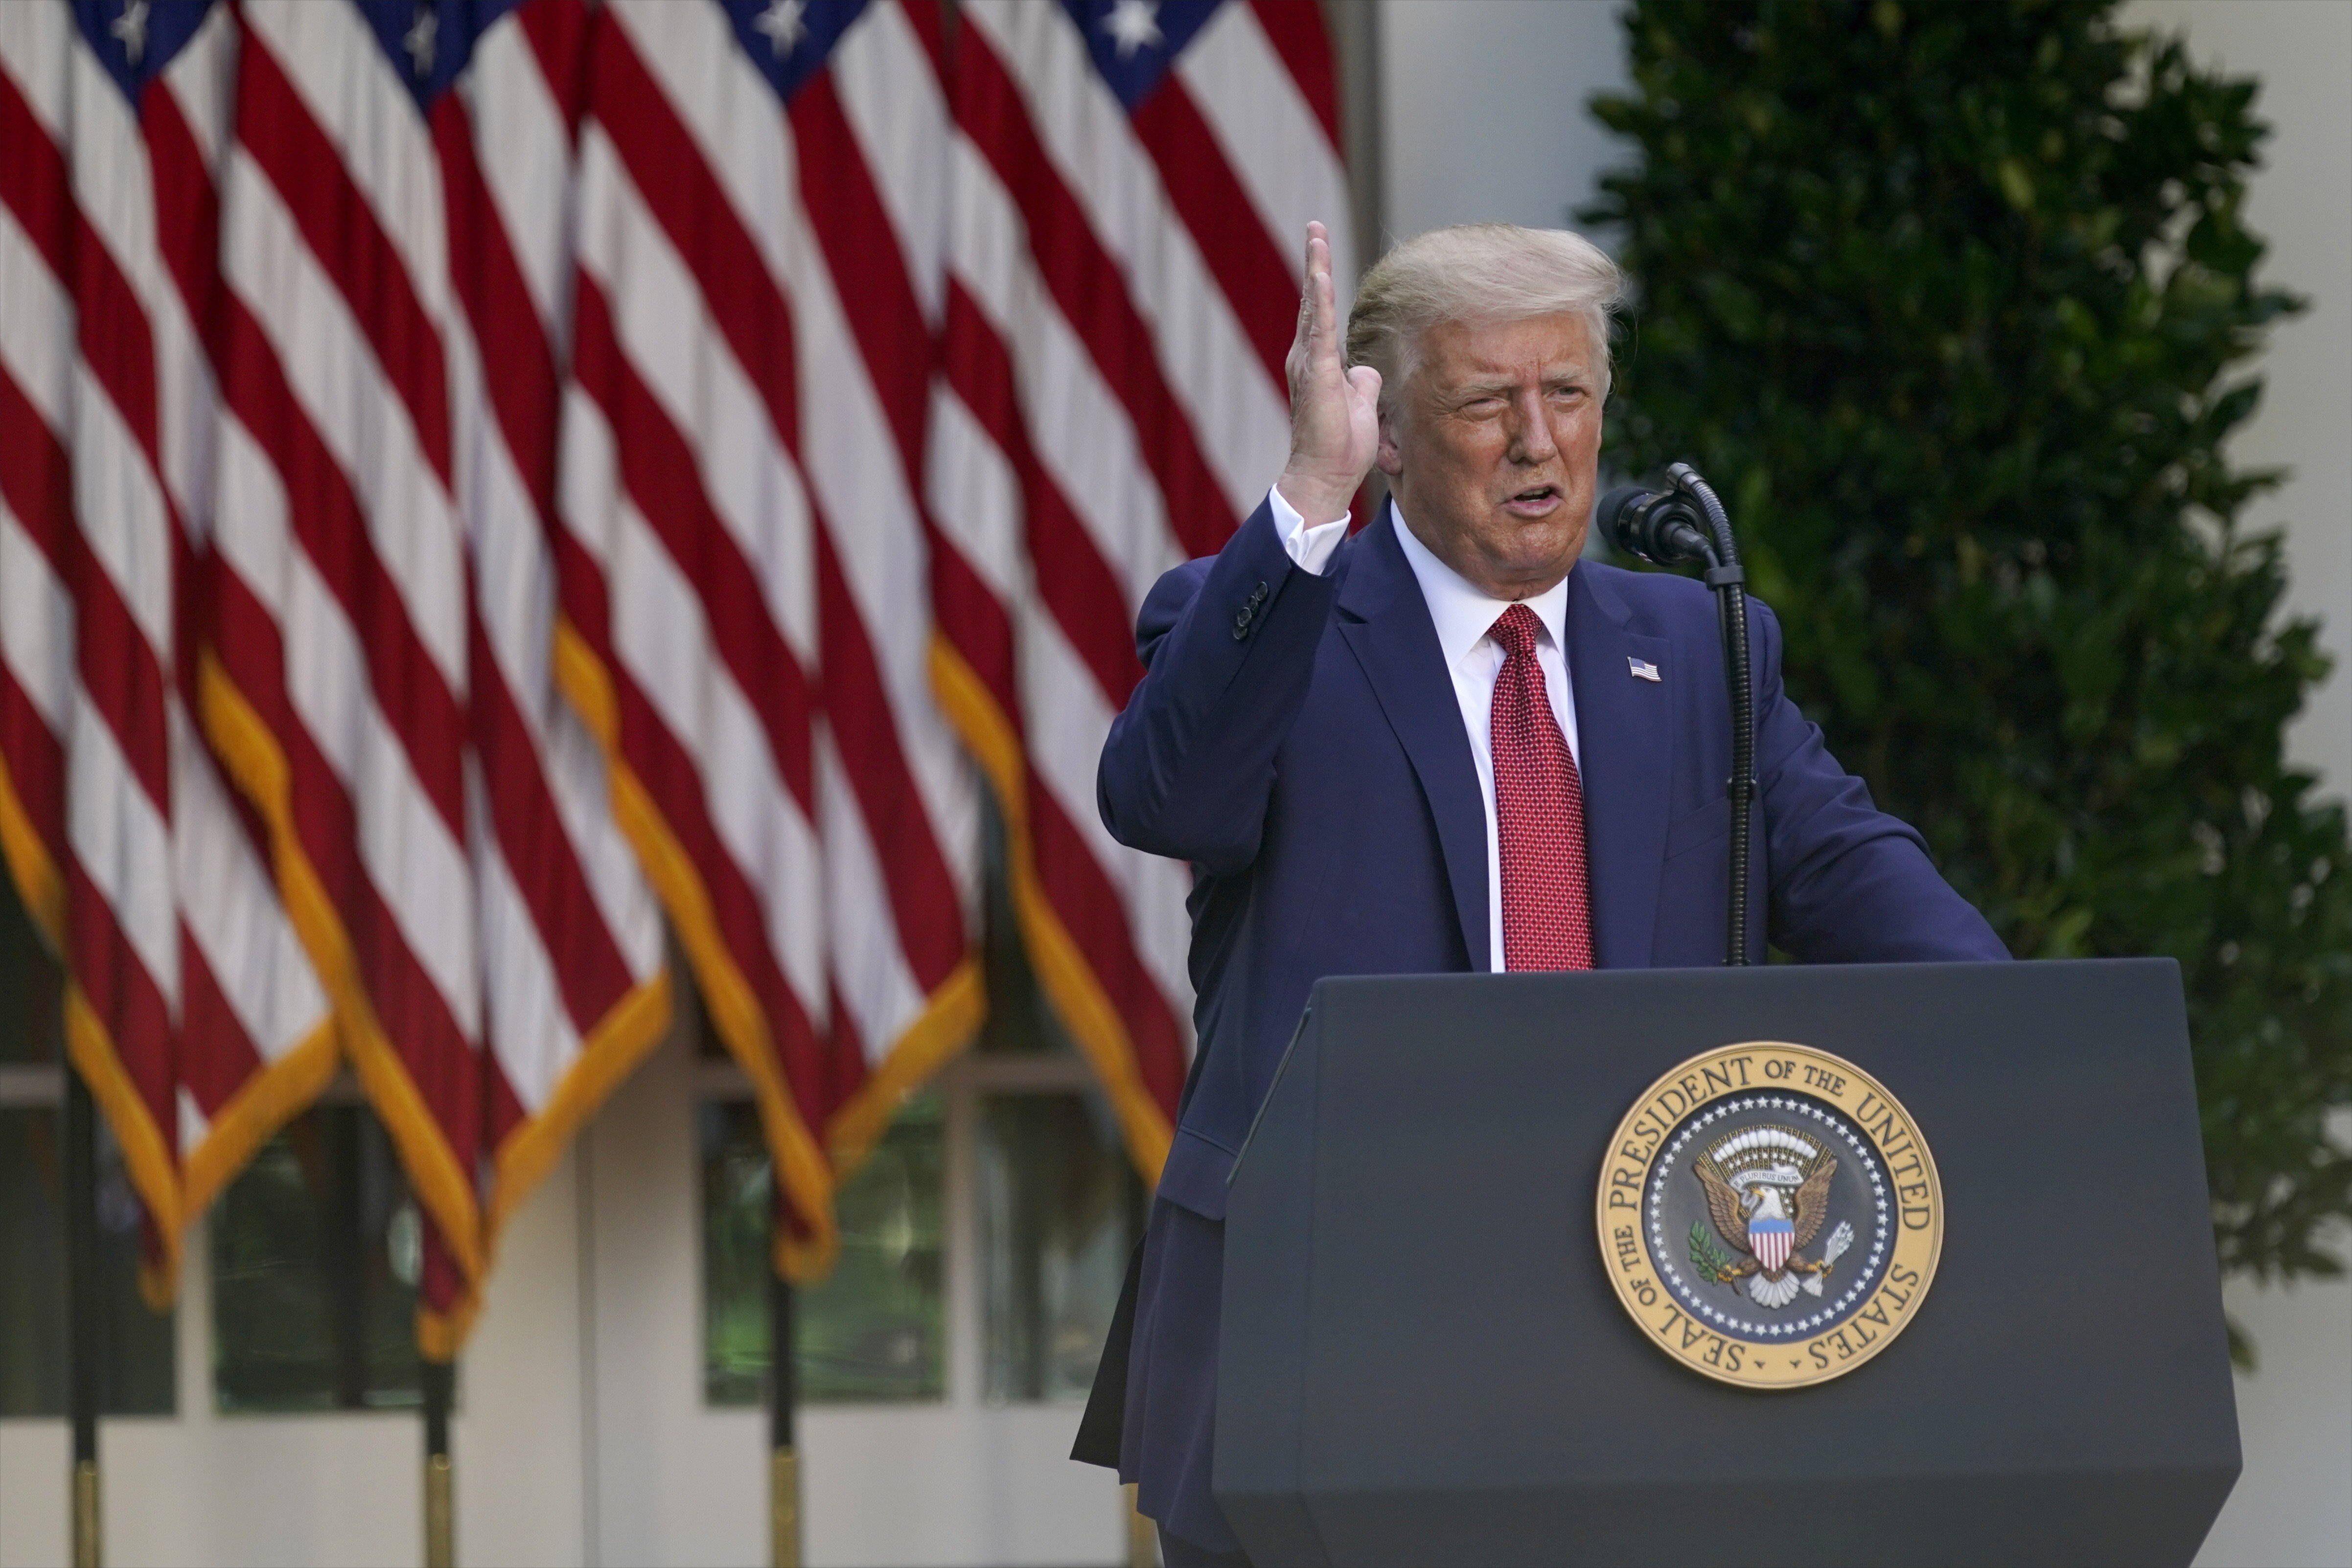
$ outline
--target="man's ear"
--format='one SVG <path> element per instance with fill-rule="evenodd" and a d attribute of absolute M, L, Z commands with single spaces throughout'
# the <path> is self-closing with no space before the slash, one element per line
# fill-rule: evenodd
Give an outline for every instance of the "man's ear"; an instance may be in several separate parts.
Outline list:
<path fill-rule="evenodd" d="M 1375 463 L 1380 471 L 1392 478 L 1401 475 L 1403 464 L 1394 416 L 1383 411 L 1379 417 L 1379 432 Z"/>

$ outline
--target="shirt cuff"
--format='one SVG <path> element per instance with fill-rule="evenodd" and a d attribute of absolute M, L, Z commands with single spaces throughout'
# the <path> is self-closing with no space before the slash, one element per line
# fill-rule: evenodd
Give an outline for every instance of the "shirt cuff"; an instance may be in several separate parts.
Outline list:
<path fill-rule="evenodd" d="M 1276 488 L 1270 488 L 1268 501 L 1275 525 L 1291 559 L 1298 567 L 1314 575 L 1323 575 L 1333 553 L 1345 537 L 1349 517 L 1345 516 L 1328 523 L 1308 527 L 1303 517 Z"/>

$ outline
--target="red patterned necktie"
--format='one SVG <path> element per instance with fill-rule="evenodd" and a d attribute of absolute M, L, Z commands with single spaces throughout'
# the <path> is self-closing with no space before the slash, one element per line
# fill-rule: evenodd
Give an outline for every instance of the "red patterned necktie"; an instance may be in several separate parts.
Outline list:
<path fill-rule="evenodd" d="M 1538 618 L 1524 604 L 1514 604 L 1495 622 L 1489 633 L 1507 654 L 1494 687 L 1490 716 L 1502 899 L 1505 967 L 1513 971 L 1593 968 L 1583 801 L 1577 765 L 1549 705 L 1544 674 L 1536 655 Z"/>

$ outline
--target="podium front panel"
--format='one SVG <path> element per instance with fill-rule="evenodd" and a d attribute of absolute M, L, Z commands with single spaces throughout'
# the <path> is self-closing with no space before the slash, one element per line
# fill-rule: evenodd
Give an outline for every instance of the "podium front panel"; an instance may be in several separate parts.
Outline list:
<path fill-rule="evenodd" d="M 2240 1467 L 2233 1398 L 2177 967 L 2151 960 L 1328 979 L 1322 984 L 1233 1179 L 1228 1211 L 1215 1490 L 1255 1562 L 1276 1563 L 2189 1562 Z M 1770 1392 L 1722 1385 L 1670 1361 L 1621 1308 L 1602 1267 L 1593 1203 L 1610 1134 L 1647 1085 L 1698 1051 L 1743 1040 L 1790 1040 L 1847 1058 L 1907 1106 L 1941 1173 L 1945 1219 L 1942 1261 L 1914 1322 L 1865 1366 L 1817 1386 Z"/>

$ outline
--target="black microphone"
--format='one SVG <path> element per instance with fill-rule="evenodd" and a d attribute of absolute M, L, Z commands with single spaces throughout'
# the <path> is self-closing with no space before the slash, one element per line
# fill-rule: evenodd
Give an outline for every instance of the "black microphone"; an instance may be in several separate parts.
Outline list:
<path fill-rule="evenodd" d="M 1625 486 L 1605 495 L 1596 510 L 1596 521 L 1612 548 L 1655 564 L 1670 565 L 1686 561 L 1712 561 L 1714 553 L 1701 529 L 1702 519 L 1687 497 L 1678 490 L 1654 492 Z"/>
<path fill-rule="evenodd" d="M 1627 486 L 1610 492 L 1596 507 L 1596 521 L 1612 548 L 1660 566 L 1695 560 L 1707 565 L 1703 579 L 1717 599 L 1731 719 L 1731 770 L 1726 789 L 1731 808 L 1726 963 L 1737 967 L 1749 963 L 1750 843 L 1757 791 L 1755 769 L 1755 720 L 1745 579 L 1728 519 L 1715 491 L 1691 465 L 1676 462 L 1665 473 L 1672 488 L 1658 493 Z"/>

